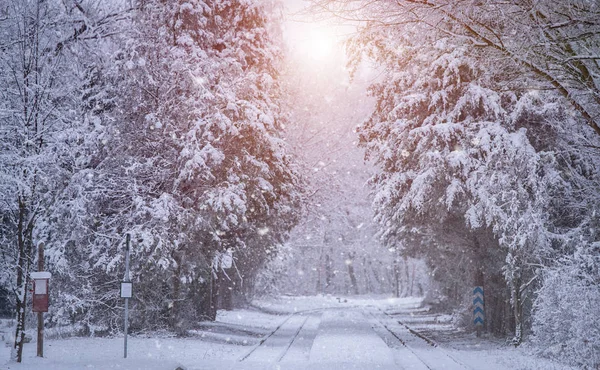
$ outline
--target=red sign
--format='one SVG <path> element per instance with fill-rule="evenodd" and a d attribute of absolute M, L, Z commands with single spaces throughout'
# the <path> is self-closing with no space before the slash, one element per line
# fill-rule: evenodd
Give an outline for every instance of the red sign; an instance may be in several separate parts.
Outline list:
<path fill-rule="evenodd" d="M 48 279 L 33 279 L 33 305 L 32 312 L 48 312 L 49 301 L 48 296 L 49 298 L 48 285 Z"/>

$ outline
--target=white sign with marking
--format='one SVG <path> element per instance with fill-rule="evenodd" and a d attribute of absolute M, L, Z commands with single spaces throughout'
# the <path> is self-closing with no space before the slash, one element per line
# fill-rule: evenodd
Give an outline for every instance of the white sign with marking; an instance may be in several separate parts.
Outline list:
<path fill-rule="evenodd" d="M 132 283 L 130 282 L 121 282 L 121 290 L 120 288 L 121 294 L 121 298 L 132 298 Z"/>

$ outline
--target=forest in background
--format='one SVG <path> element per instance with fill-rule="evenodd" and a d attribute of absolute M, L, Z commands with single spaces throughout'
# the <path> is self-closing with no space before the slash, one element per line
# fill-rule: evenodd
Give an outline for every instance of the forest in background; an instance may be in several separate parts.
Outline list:
<path fill-rule="evenodd" d="M 423 261 L 433 284 L 422 283 L 439 309 L 456 311 L 457 325 L 469 328 L 472 286 L 485 286 L 487 331 L 512 339 L 513 344 L 530 341 L 543 353 L 580 366 L 597 367 L 600 362 L 600 289 L 600 245 L 598 241 L 600 74 L 600 7 L 591 0 L 549 0 L 502 2 L 415 0 L 366 2 L 358 0 L 313 0 L 313 15 L 355 22 L 359 29 L 347 44 L 351 73 L 369 62 L 379 74 L 368 90 L 373 99 L 355 113 L 343 105 L 347 91 L 332 92 L 331 100 L 301 96 L 302 81 L 284 84 L 285 54 L 281 33 L 282 7 L 277 1 L 225 0 L 81 0 L 0 0 L 0 293 L 14 308 L 17 319 L 16 348 L 24 343 L 30 272 L 35 270 L 37 246 L 45 244 L 47 269 L 52 272 L 52 309 L 45 325 L 65 327 L 80 335 L 102 335 L 120 332 L 122 304 L 118 291 L 124 272 L 124 235 L 132 238 L 132 272 L 136 292 L 131 322 L 133 332 L 166 328 L 182 334 L 199 320 L 213 320 L 217 310 L 239 304 L 273 281 L 298 273 L 279 261 L 307 254 L 306 266 L 317 264 L 301 293 L 360 293 L 399 290 L 393 276 L 376 288 L 365 282 L 376 274 L 398 275 L 398 261 Z M 376 168 L 365 167 L 347 178 L 323 171 L 336 156 L 322 146 L 328 135 L 341 135 L 345 123 L 367 116 L 357 129 L 359 142 Z M 357 185 L 370 177 L 375 222 L 360 226 L 367 190 Z M 320 116 L 336 99 L 348 118 Z M 325 204 L 332 210 L 340 199 L 352 200 L 347 208 L 328 213 L 317 210 Z M 346 156 L 332 167 L 341 172 L 360 159 Z M 371 261 L 355 261 L 357 252 L 371 254 Z M 323 121 L 321 132 L 302 123 Z M 320 242 L 299 244 L 308 234 Z M 378 263 L 378 268 L 363 269 L 367 263 Z"/>
<path fill-rule="evenodd" d="M 384 246 L 377 234 L 378 230 L 371 207 L 370 188 L 367 183 L 376 170 L 372 162 L 364 161 L 364 150 L 358 146 L 356 127 L 369 116 L 375 101 L 367 95 L 367 88 L 376 73 L 368 65 L 363 66 L 361 72 L 351 80 L 345 65 L 347 60 L 342 43 L 335 45 L 342 30 L 317 35 L 331 38 L 331 49 L 328 55 L 307 55 L 302 43 L 311 29 L 329 26 L 318 22 L 314 24 L 299 23 L 298 29 L 288 31 L 283 35 L 288 46 L 281 80 L 287 94 L 284 110 L 290 113 L 284 136 L 292 151 L 292 155 L 301 162 L 306 183 L 306 212 L 302 220 L 292 231 L 286 243 L 279 249 L 277 257 L 262 270 L 259 277 L 266 292 L 299 295 L 330 294 L 336 295 L 365 294 L 393 294 L 397 296 L 422 296 L 431 289 L 427 268 L 422 261 L 401 255 L 392 247 Z M 291 11 L 291 18 L 310 19 L 305 15 Z"/>

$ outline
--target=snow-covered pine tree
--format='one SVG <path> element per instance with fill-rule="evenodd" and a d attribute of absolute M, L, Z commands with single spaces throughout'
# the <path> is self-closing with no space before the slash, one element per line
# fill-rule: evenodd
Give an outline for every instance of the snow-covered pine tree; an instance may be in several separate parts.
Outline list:
<path fill-rule="evenodd" d="M 391 35 L 367 28 L 355 45 L 359 53 L 367 53 L 385 68 L 385 78 L 372 87 L 372 93 L 378 99 L 376 108 L 369 120 L 360 129 L 361 139 L 369 153 L 379 164 L 382 171 L 373 178 L 377 218 L 383 228 L 382 235 L 388 245 L 405 248 L 407 252 L 426 257 L 430 261 L 436 277 L 445 281 L 447 293 L 458 288 L 457 301 L 461 299 L 471 286 L 481 284 L 472 277 L 482 272 L 491 297 L 498 294 L 498 304 L 504 302 L 501 269 L 510 285 L 514 285 L 512 300 L 516 307 L 515 318 L 520 319 L 522 280 L 528 280 L 530 273 L 524 266 L 536 258 L 535 250 L 548 244 L 543 238 L 545 223 L 544 209 L 547 199 L 543 192 L 552 186 L 552 156 L 537 153 L 530 143 L 525 130 L 519 129 L 510 113 L 518 106 L 519 97 L 510 92 L 500 93 L 495 91 L 493 81 L 502 70 L 493 70 L 493 66 L 483 64 L 463 46 L 443 37 L 423 37 L 406 30 Z M 500 332 L 507 317 L 488 315 L 489 323 Z M 503 312 L 503 307 L 487 306 L 492 310 Z"/>
<path fill-rule="evenodd" d="M 279 135 L 283 118 L 279 112 L 276 64 L 279 60 L 276 29 L 277 10 L 274 4 L 262 2 L 216 1 L 147 1 L 139 3 L 128 32 L 119 37 L 116 50 L 101 72 L 105 93 L 95 95 L 114 96 L 96 116 L 106 124 L 103 147 L 95 160 L 97 164 L 90 175 L 95 180 L 86 205 L 88 234 L 82 243 L 73 239 L 73 249 L 67 264 L 80 276 L 86 275 L 81 297 L 65 295 L 63 315 L 69 302 L 78 301 L 77 321 L 90 324 L 99 323 L 104 329 L 117 330 L 117 286 L 108 283 L 121 278 L 123 271 L 124 233 L 132 234 L 132 278 L 137 284 L 133 325 L 137 327 L 168 326 L 185 330 L 187 320 L 204 317 L 213 318 L 218 303 L 227 304 L 231 297 L 210 296 L 209 292 L 230 293 L 247 289 L 256 270 L 283 239 L 298 217 L 300 179 Z M 233 251 L 234 265 L 225 272 L 218 258 L 227 250 Z"/>
<path fill-rule="evenodd" d="M 488 88 L 504 92 L 501 106 L 510 117 L 504 127 L 514 133 L 522 129 L 538 157 L 556 173 L 555 177 L 544 175 L 554 186 L 542 192 L 516 192 L 505 200 L 513 199 L 514 218 L 509 216 L 501 207 L 489 207 L 487 200 L 469 211 L 469 215 L 480 214 L 474 221 L 481 221 L 481 216 L 500 217 L 507 222 L 502 226 L 495 225 L 495 233 L 504 244 L 525 246 L 520 254 L 511 249 L 505 270 L 506 276 L 512 282 L 513 302 L 531 306 L 531 294 L 522 303 L 524 290 L 534 291 L 543 270 L 556 265 L 557 270 L 576 272 L 574 258 L 560 258 L 575 253 L 574 243 L 584 244 L 584 249 L 593 251 L 594 229 L 593 215 L 586 210 L 594 207 L 597 190 L 595 182 L 596 140 L 582 124 L 587 124 L 598 134 L 597 112 L 600 106 L 598 99 L 598 62 L 598 6 L 594 1 L 560 1 L 548 0 L 532 2 L 428 1 L 367 2 L 360 0 L 315 0 L 315 10 L 359 21 L 368 29 L 383 36 L 366 38 L 368 45 L 360 51 L 387 50 L 378 56 L 390 61 L 383 65 L 401 68 L 413 68 L 413 61 L 396 57 L 407 45 L 415 56 L 422 50 L 410 48 L 411 43 L 395 42 L 401 32 L 414 33 L 414 41 L 429 35 L 433 44 L 441 37 L 463 47 L 496 77 L 488 79 Z M 536 331 L 544 332 L 541 348 L 552 348 L 551 330 L 544 330 L 554 303 L 559 302 L 550 296 L 545 301 L 541 293 L 537 311 L 544 310 L 543 318 L 536 319 Z M 523 275 L 523 258 L 533 256 L 533 261 L 524 262 L 532 274 L 531 279 Z M 532 210 L 540 207 L 549 213 L 546 217 L 538 218 Z M 567 337 L 574 338 L 580 336 L 570 329 L 565 331 Z M 567 352 L 571 355 L 580 350 L 569 344 Z M 527 242 L 519 237 L 518 229 L 530 238 Z M 553 274 L 547 274 L 548 281 L 558 284 Z M 588 352 L 595 341 L 585 340 Z M 562 319 L 562 315 L 554 315 L 556 326 Z M 385 145 L 370 137 L 372 145 Z M 388 146 L 388 157 L 394 155 L 392 146 Z M 550 287 L 539 292 L 548 294 L 554 289 Z M 568 302 L 570 298 L 564 294 L 560 302 Z M 515 319 L 522 315 L 519 309 L 515 309 Z M 535 205 L 523 208 L 515 203 Z M 383 170 L 395 172 L 395 168 L 391 166 Z M 389 103 L 389 111 L 398 103 Z M 398 201 L 390 198 L 390 204 Z"/>

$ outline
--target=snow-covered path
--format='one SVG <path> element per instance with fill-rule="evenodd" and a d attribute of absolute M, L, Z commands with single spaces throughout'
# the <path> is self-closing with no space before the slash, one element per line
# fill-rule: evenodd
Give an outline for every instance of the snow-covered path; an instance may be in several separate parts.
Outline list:
<path fill-rule="evenodd" d="M 338 309 L 325 312 L 321 327 L 313 344 L 309 361 L 316 368 L 329 369 L 333 368 L 372 369 L 393 369 L 398 367 L 394 365 L 393 353 L 383 340 L 373 331 L 370 323 L 363 313 L 357 309 L 342 310 Z"/>
<path fill-rule="evenodd" d="M 259 369 L 263 368 L 282 369 L 447 369 L 469 369 L 469 367 L 451 356 L 428 340 L 413 332 L 380 309 L 373 307 L 349 307 L 323 310 L 319 312 L 299 313 L 290 315 L 271 333 L 261 342 L 245 354 L 233 368 L 238 369 Z"/>
<path fill-rule="evenodd" d="M 284 297 L 258 303 L 255 307 L 231 311 L 221 311 L 216 322 L 202 323 L 185 338 L 178 338 L 158 333 L 130 338 L 130 351 L 127 359 L 122 358 L 122 338 L 77 338 L 48 340 L 44 359 L 36 358 L 33 343 L 25 347 L 25 358 L 23 364 L 7 363 L 8 348 L 0 348 L 0 370 L 68 370 L 91 369 L 173 370 L 179 368 L 189 370 L 250 370 L 273 369 L 281 370 L 406 369 L 412 370 L 437 369 L 459 370 L 470 369 L 548 369 L 561 370 L 570 368 L 529 354 L 523 348 L 515 348 L 483 338 L 479 339 L 465 333 L 454 334 L 447 315 L 431 314 L 421 307 L 421 300 L 415 298 L 393 299 L 386 298 Z M 439 344 L 422 333 L 438 333 L 444 330 L 452 339 Z"/>

